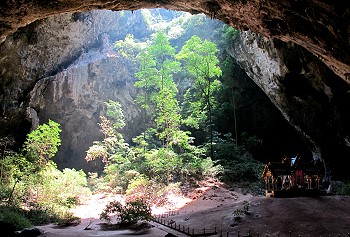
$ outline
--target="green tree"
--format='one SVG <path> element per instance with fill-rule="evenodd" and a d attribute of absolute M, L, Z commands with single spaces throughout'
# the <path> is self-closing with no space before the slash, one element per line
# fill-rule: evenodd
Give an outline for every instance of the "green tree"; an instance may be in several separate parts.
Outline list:
<path fill-rule="evenodd" d="M 123 137 L 119 130 L 125 126 L 124 115 L 120 103 L 116 101 L 109 100 L 108 102 L 105 102 L 106 108 L 106 116 L 100 116 L 101 122 L 100 124 L 99 122 L 100 130 L 105 136 L 103 141 L 95 141 L 92 146 L 88 148 L 87 154 L 85 158 L 87 161 L 91 161 L 100 158 L 103 162 L 107 164 L 111 162 L 124 162 L 127 158 L 129 154 L 129 145 L 125 142 Z"/>
<path fill-rule="evenodd" d="M 39 125 L 37 129 L 28 134 L 23 148 L 24 154 L 8 151 L 5 152 L 3 157 L 0 162 L 1 172 L 1 185 L 0 198 L 2 201 L 6 200 L 9 205 L 14 205 L 18 201 L 19 201 L 27 194 L 26 191 L 27 187 L 38 177 L 37 172 L 45 168 L 50 158 L 52 158 L 56 153 L 61 142 L 60 137 L 61 128 L 60 130 L 59 124 L 53 121 L 49 120 L 50 121 L 46 124 Z"/>
<path fill-rule="evenodd" d="M 166 150 L 170 150 L 173 143 L 173 139 L 180 130 L 180 121 L 181 123 L 180 108 L 177 99 L 176 99 L 177 87 L 173 79 L 175 73 L 177 73 L 180 69 L 180 63 L 175 58 L 175 49 L 170 44 L 165 34 L 159 32 L 154 37 L 153 42 L 147 50 L 140 53 L 139 57 L 141 61 L 139 70 L 136 74 L 139 81 L 134 84 L 143 91 L 143 97 L 138 99 L 139 102 L 143 108 L 147 109 L 151 108 L 153 113 L 151 117 L 155 124 L 158 136 Z M 167 181 L 169 184 L 170 170 L 170 161 L 171 157 L 167 155 Z"/>
<path fill-rule="evenodd" d="M 197 126 L 204 118 L 206 121 L 209 129 L 211 157 L 214 155 L 213 148 L 213 120 L 212 111 L 216 104 L 215 93 L 220 89 L 220 82 L 217 78 L 222 74 L 220 67 L 218 66 L 219 62 L 216 56 L 218 50 L 215 43 L 205 40 L 201 40 L 198 36 L 194 35 L 188 40 L 177 55 L 176 57 L 183 62 L 193 83 L 193 88 L 190 88 L 187 92 L 186 98 L 190 100 L 189 104 L 190 114 L 187 120 L 189 125 Z"/>
<path fill-rule="evenodd" d="M 103 179 L 108 188 L 112 191 L 118 191 L 127 187 L 129 179 L 133 178 L 126 175 L 129 170 L 137 169 L 133 162 L 135 157 L 134 150 L 130 148 L 128 143 L 126 143 L 120 131 L 125 125 L 123 112 L 120 103 L 115 101 L 110 100 L 105 102 L 106 108 L 106 112 L 105 116 L 101 116 L 100 130 L 105 136 L 102 141 L 94 141 L 92 146 L 88 150 L 85 158 L 88 162 L 100 158 L 105 165 L 104 170 L 104 175 Z"/>
<path fill-rule="evenodd" d="M 45 165 L 51 157 L 52 157 L 56 154 L 61 143 L 60 136 L 61 129 L 58 127 L 61 125 L 51 120 L 46 124 L 39 125 L 37 129 L 33 130 L 32 132 L 27 135 L 27 138 L 24 144 L 24 150 L 27 154 L 26 155 L 30 161 L 37 162 L 41 166 Z"/>
<path fill-rule="evenodd" d="M 119 54 L 125 58 L 129 59 L 133 61 L 139 52 L 145 48 L 146 48 L 148 43 L 146 42 L 137 42 L 132 34 L 127 34 L 124 40 L 119 40 L 114 43 L 114 47 Z"/>

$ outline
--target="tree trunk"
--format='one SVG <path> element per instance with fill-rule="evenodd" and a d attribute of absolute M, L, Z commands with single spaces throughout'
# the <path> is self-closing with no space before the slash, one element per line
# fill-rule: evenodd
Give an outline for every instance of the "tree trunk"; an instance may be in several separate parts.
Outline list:
<path fill-rule="evenodd" d="M 238 144 L 238 138 L 237 125 L 236 110 L 236 106 L 234 97 L 234 93 L 233 88 L 231 88 L 232 98 L 232 103 L 234 111 L 233 110 L 234 114 L 234 118 L 235 134 L 235 143 L 237 147 Z"/>

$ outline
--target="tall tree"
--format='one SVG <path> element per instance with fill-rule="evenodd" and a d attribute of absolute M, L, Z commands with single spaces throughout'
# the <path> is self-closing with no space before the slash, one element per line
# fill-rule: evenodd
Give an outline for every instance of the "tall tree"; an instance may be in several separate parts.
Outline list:
<path fill-rule="evenodd" d="M 198 36 L 194 35 L 188 40 L 177 55 L 176 57 L 183 62 L 193 83 L 193 90 L 189 89 L 187 94 L 187 98 L 191 97 L 190 108 L 191 110 L 189 120 L 194 124 L 198 125 L 201 119 L 206 118 L 210 139 L 211 155 L 212 159 L 214 155 L 213 148 L 213 121 L 212 110 L 216 103 L 215 92 L 217 92 L 220 86 L 220 82 L 217 78 L 222 74 L 220 67 L 218 66 L 219 62 L 218 58 L 215 56 L 218 51 L 215 43 L 205 40 L 201 40 Z"/>
<path fill-rule="evenodd" d="M 165 34 L 163 33 L 157 33 L 154 37 L 152 45 L 146 50 L 140 53 L 139 57 L 141 60 L 139 70 L 136 75 L 139 80 L 134 85 L 142 89 L 143 93 L 142 97 L 139 97 L 138 100 L 143 108 L 148 109 L 152 109 L 153 113 L 152 119 L 155 123 L 158 136 L 168 153 L 168 151 L 171 147 L 173 139 L 180 130 L 180 120 L 181 122 L 180 109 L 176 98 L 177 88 L 172 77 L 180 70 L 180 63 L 175 58 L 175 49 L 170 44 Z M 170 156 L 167 156 L 167 166 L 168 174 L 167 180 L 169 184 L 169 170 Z"/>

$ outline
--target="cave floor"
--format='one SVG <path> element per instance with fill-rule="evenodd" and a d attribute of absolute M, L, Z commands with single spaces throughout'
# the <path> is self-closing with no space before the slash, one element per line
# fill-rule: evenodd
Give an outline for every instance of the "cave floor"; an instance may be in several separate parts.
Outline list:
<path fill-rule="evenodd" d="M 272 236 L 301 236 L 305 237 L 332 236 L 350 236 L 350 197 L 342 196 L 299 197 L 287 198 L 270 198 L 262 196 L 253 196 L 249 194 L 244 194 L 238 189 L 228 188 L 218 183 L 211 182 L 193 191 L 187 198 L 178 197 L 177 204 L 167 208 L 177 211 L 167 213 L 165 209 L 154 210 L 164 214 L 156 217 L 159 222 L 165 223 L 165 226 L 152 221 L 147 228 L 136 230 L 116 230 L 110 231 L 102 230 L 103 222 L 98 219 L 98 215 L 108 201 L 123 198 L 119 196 L 101 194 L 95 195 L 83 205 L 74 210 L 77 215 L 82 218 L 80 225 L 62 228 L 51 225 L 37 227 L 45 233 L 41 236 L 50 237 L 73 236 L 164 236 L 169 233 L 179 236 L 188 236 L 173 229 L 176 224 L 177 230 L 180 224 L 180 231 L 193 233 L 197 236 L 203 236 L 205 230 L 205 234 L 217 232 L 211 236 L 250 236 Z M 241 213 L 238 219 L 236 209 L 243 209 L 245 200 L 249 203 L 249 212 L 245 214 Z M 85 230 L 86 226 L 90 230 Z"/>

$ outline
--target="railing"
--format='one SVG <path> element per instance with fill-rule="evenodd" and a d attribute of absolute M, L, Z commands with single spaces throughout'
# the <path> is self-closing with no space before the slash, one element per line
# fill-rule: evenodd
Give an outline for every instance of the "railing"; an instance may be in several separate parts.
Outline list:
<path fill-rule="evenodd" d="M 178 232 L 182 233 L 189 236 L 207 236 L 216 235 L 217 233 L 217 228 L 211 229 L 206 228 L 198 229 L 192 228 L 189 226 L 179 224 L 172 220 L 169 220 L 171 221 L 164 219 L 170 216 L 174 216 L 177 214 L 175 213 L 179 214 L 179 212 L 169 212 L 171 213 L 167 213 L 159 215 L 153 217 L 153 221 L 163 225 Z"/>
<path fill-rule="evenodd" d="M 214 235 L 222 237 L 301 237 L 303 236 L 293 231 L 286 232 L 288 233 L 269 234 L 261 232 L 253 232 L 249 230 L 245 232 L 236 231 L 232 231 L 224 232 L 221 228 L 220 230 L 215 227 L 212 229 L 204 227 L 195 229 L 188 225 L 184 225 L 179 224 L 172 220 L 167 220 L 168 217 L 178 215 L 180 211 L 170 211 L 170 212 L 154 216 L 153 221 L 165 226 L 176 231 L 184 234 L 188 236 L 212 236 Z M 326 235 L 316 236 L 314 237 L 350 237 L 350 232 L 345 233 L 339 233 L 330 235 Z M 310 234 L 307 235 L 310 236 Z"/>

